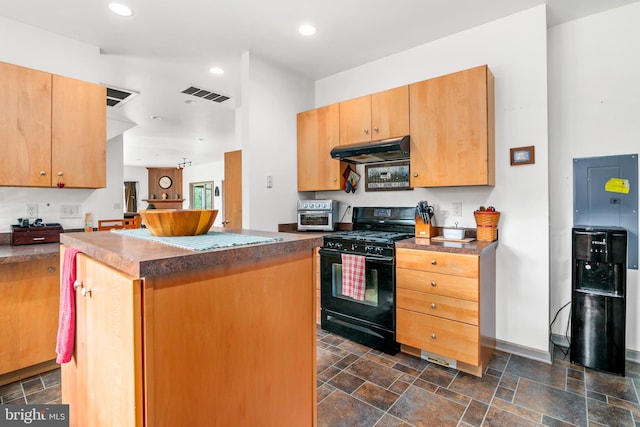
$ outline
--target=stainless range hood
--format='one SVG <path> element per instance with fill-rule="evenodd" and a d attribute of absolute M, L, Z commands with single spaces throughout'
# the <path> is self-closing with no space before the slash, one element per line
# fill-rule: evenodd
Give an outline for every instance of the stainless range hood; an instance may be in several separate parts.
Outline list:
<path fill-rule="evenodd" d="M 337 146 L 331 150 L 331 157 L 339 160 L 358 164 L 402 160 L 408 160 L 410 152 L 410 139 L 408 135 L 403 137 L 379 141 Z"/>

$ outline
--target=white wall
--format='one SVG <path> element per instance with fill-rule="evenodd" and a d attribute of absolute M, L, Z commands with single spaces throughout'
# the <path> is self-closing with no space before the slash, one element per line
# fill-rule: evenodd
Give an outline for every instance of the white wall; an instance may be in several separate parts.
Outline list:
<path fill-rule="evenodd" d="M 548 188 L 547 167 L 547 91 L 546 9 L 543 5 L 344 72 L 316 82 L 316 106 L 321 106 L 487 63 L 495 76 L 496 187 L 420 189 L 397 192 L 365 192 L 359 188 L 355 194 L 340 192 L 320 192 L 315 197 L 338 199 L 351 206 L 386 205 L 414 206 L 423 198 L 436 205 L 436 224 L 451 225 L 456 221 L 466 227 L 476 227 L 472 212 L 480 205 L 493 205 L 502 213 L 499 225 L 500 243 L 497 252 L 497 339 L 539 352 L 539 357 L 546 358 L 548 350 L 549 294 Z M 510 167 L 509 148 L 535 145 L 536 164 L 516 167 Z M 452 202 L 463 202 L 463 216 L 451 216 Z M 359 165 L 358 170 L 362 174 L 364 167 Z"/>
<path fill-rule="evenodd" d="M 0 232 L 10 232 L 10 224 L 16 223 L 17 218 L 26 216 L 26 204 L 38 204 L 38 216 L 46 222 L 59 222 L 66 228 L 84 228 L 84 213 L 93 212 L 95 226 L 99 218 L 122 218 L 122 156 L 123 144 L 121 135 L 107 141 L 107 188 L 98 190 L 76 189 L 57 189 L 10 187 L 0 187 Z M 97 47 L 85 44 L 0 17 L 0 61 L 11 63 L 48 72 L 96 83 L 102 80 L 106 65 Z M 60 208 L 61 204 L 79 204 L 82 218 L 60 219 Z M 121 208 L 115 208 L 118 203 Z"/>
<path fill-rule="evenodd" d="M 573 224 L 573 158 L 630 154 L 638 154 L 640 150 L 640 82 L 640 2 L 567 23 L 549 29 L 549 101 L 550 249 L 551 290 L 550 295 L 551 315 L 571 299 L 571 228 Z M 637 270 L 627 270 L 627 349 L 640 350 L 639 310 L 640 306 L 640 277 Z M 564 309 L 554 327 L 554 333 L 564 334 L 568 319 L 568 310 Z"/>
<path fill-rule="evenodd" d="M 259 230 L 277 231 L 277 224 L 295 222 L 297 198 L 297 134 L 296 117 L 297 113 L 313 107 L 313 82 L 303 78 L 254 55 L 246 54 L 243 61 L 244 74 L 242 84 L 242 125 L 243 175 L 243 212 L 249 215 L 248 219 L 243 218 L 243 227 Z M 273 187 L 267 189 L 267 175 L 272 177 Z"/>

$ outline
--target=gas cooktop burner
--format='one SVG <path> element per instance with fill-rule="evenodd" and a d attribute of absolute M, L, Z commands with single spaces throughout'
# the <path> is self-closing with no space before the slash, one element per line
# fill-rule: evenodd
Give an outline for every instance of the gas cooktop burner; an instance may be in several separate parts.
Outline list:
<path fill-rule="evenodd" d="M 413 237 L 413 234 L 398 232 L 391 232 L 372 230 L 363 230 L 361 231 L 351 231 L 334 234 L 326 237 L 332 239 L 352 240 L 361 241 L 386 243 Z"/>

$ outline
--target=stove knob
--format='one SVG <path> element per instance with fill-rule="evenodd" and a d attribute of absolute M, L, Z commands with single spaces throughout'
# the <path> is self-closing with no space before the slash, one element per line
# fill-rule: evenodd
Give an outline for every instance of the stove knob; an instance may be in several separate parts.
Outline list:
<path fill-rule="evenodd" d="M 365 253 L 371 253 L 373 251 L 373 247 L 371 246 L 365 246 Z"/>
<path fill-rule="evenodd" d="M 343 245 L 342 243 L 336 243 L 335 246 L 338 249 L 342 249 Z"/>
<path fill-rule="evenodd" d="M 377 247 L 376 250 L 377 254 L 383 255 L 382 254 L 384 250 L 382 247 Z"/>

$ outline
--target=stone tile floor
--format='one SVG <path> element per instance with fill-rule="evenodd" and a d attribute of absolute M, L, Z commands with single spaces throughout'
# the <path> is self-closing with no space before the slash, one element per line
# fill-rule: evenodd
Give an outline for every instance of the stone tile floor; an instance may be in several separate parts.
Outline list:
<path fill-rule="evenodd" d="M 317 336 L 318 427 L 461 426 L 640 426 L 640 363 L 627 362 L 625 377 L 600 372 L 571 364 L 561 351 L 556 351 L 552 365 L 503 352 L 496 352 L 482 379 L 455 370 L 442 367 L 402 353 L 391 356 L 318 329 Z M 55 370 L 44 374 L 0 387 L 0 401 L 4 404 L 45 403 L 60 403 L 60 370 Z"/>

